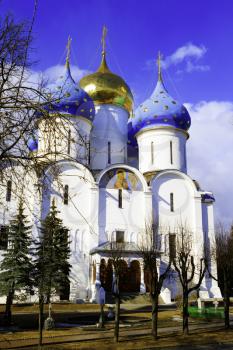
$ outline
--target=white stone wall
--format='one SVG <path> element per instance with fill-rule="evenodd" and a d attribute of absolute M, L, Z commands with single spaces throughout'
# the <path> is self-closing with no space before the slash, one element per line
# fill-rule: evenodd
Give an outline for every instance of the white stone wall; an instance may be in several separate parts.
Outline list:
<path fill-rule="evenodd" d="M 98 206 L 95 205 L 98 201 L 98 195 L 93 177 L 87 168 L 78 163 L 66 161 L 62 161 L 58 163 L 59 174 L 57 178 L 53 180 L 53 167 L 49 168 L 46 173 L 47 177 L 47 183 L 46 190 L 43 196 L 42 213 L 42 217 L 46 216 L 49 210 L 52 200 L 55 199 L 55 203 L 59 213 L 59 217 L 63 220 L 63 224 L 69 229 L 69 236 L 71 252 L 70 262 L 72 266 L 71 275 L 71 299 L 82 298 L 86 298 L 89 276 L 90 250 L 98 245 L 98 233 L 97 229 L 98 217 Z M 65 184 L 69 186 L 69 198 L 68 205 L 64 204 L 63 196 Z"/>

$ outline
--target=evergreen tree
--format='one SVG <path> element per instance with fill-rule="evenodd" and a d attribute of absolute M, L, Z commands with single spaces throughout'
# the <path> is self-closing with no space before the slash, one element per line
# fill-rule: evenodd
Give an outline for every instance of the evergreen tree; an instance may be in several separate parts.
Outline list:
<path fill-rule="evenodd" d="M 3 259 L 0 265 L 0 293 L 7 296 L 6 300 L 5 315 L 6 324 L 11 324 L 11 307 L 15 296 L 15 292 L 24 290 L 29 293 L 32 289 L 32 281 L 31 277 L 32 265 L 29 253 L 29 250 L 31 242 L 31 227 L 24 212 L 23 202 L 21 198 L 19 203 L 18 212 L 14 219 L 10 223 L 8 234 L 8 247 L 6 251 L 3 255 Z"/>
<path fill-rule="evenodd" d="M 49 304 L 52 292 L 55 291 L 60 294 L 64 292 L 64 286 L 69 285 L 69 274 L 71 265 L 69 263 L 70 251 L 68 237 L 68 230 L 63 225 L 62 221 L 58 216 L 58 212 L 53 200 L 50 211 L 47 216 L 42 222 L 40 231 L 41 233 L 40 241 L 37 243 L 35 265 L 35 279 L 37 287 L 40 287 L 45 299 Z"/>
<path fill-rule="evenodd" d="M 45 302 L 49 303 L 53 290 L 60 294 L 60 293 L 64 293 L 64 288 L 69 288 L 69 274 L 71 265 L 69 263 L 70 251 L 68 237 L 68 230 L 63 226 L 62 221 L 58 216 L 58 212 L 55 205 L 53 200 L 50 211 L 47 216 L 42 222 L 41 227 L 41 235 L 40 240 L 36 245 L 35 255 L 36 253 L 34 268 L 34 277 L 35 285 L 38 289 L 39 297 L 39 316 L 40 346 L 42 341 L 43 312 L 44 304 Z"/>

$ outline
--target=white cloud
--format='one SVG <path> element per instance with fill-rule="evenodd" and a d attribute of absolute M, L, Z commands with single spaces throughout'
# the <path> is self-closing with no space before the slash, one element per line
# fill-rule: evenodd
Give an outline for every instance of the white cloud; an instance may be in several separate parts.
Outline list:
<path fill-rule="evenodd" d="M 43 72 L 44 76 L 48 78 L 49 82 L 53 82 L 54 81 L 64 74 L 64 65 L 58 65 L 50 67 Z M 74 80 L 77 82 L 85 75 L 90 74 L 91 72 L 87 70 L 83 70 L 79 68 L 79 67 L 75 65 L 71 65 L 71 74 Z"/>
<path fill-rule="evenodd" d="M 168 56 L 163 60 L 163 64 L 162 64 L 164 68 L 167 68 L 172 65 L 176 65 L 188 59 L 193 59 L 198 60 L 203 57 L 206 53 L 207 51 L 206 47 L 202 45 L 198 46 L 191 43 L 187 43 L 187 44 L 183 46 L 178 48 L 175 52 Z"/>
<path fill-rule="evenodd" d="M 233 189 L 232 182 L 233 160 L 233 102 L 226 102 L 213 101 L 209 102 L 201 102 L 195 105 L 188 104 L 186 105 L 190 113 L 192 120 L 192 125 L 190 131 L 190 138 L 187 144 L 188 172 L 192 177 L 200 182 L 201 188 L 207 190 L 213 191 L 216 199 L 215 210 L 215 215 L 216 221 L 220 220 L 224 223 L 230 225 L 233 221 Z"/>
<path fill-rule="evenodd" d="M 55 82 L 58 78 L 64 74 L 64 69 L 65 69 L 64 65 L 56 65 L 48 68 L 44 71 L 29 71 L 28 70 L 26 79 L 28 84 L 31 85 L 35 86 L 40 82 L 43 80 L 44 83 L 50 83 Z M 83 76 L 92 73 L 88 70 L 82 69 L 75 65 L 71 65 L 71 74 L 76 83 L 77 82 L 83 77 Z"/>
<path fill-rule="evenodd" d="M 187 61 L 186 66 L 185 72 L 190 73 L 194 71 L 198 71 L 203 72 L 211 70 L 209 69 L 211 68 L 207 65 L 204 65 L 194 64 L 190 61 Z"/>
<path fill-rule="evenodd" d="M 177 73 L 180 74 L 184 72 L 189 73 L 196 71 L 203 72 L 209 71 L 210 67 L 207 65 L 203 65 L 197 62 L 205 56 L 207 49 L 204 45 L 195 45 L 191 43 L 188 43 L 178 48 L 170 55 L 163 58 L 162 63 L 162 68 L 166 69 L 171 66 L 177 66 L 182 67 L 177 70 Z M 146 61 L 145 69 L 150 70 L 155 69 L 156 65 L 156 59 L 151 59 Z"/>

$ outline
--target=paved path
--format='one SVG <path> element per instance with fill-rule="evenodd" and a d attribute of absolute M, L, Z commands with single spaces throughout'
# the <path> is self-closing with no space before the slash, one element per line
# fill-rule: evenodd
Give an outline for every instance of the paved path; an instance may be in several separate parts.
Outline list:
<path fill-rule="evenodd" d="M 98 330 L 93 328 L 93 330 L 87 329 L 88 330 L 83 329 L 83 331 L 76 334 L 63 336 L 59 336 L 43 337 L 43 344 L 55 344 L 73 342 L 77 342 L 94 341 L 102 339 L 113 339 L 113 330 Z M 0 343 L 0 349 L 22 349 L 25 347 L 29 347 L 37 345 L 38 341 L 38 338 L 24 339 L 17 339 L 9 341 L 4 341 L 4 335 L 0 335 L 1 338 Z M 148 335 L 152 332 L 150 328 L 125 327 L 120 329 L 120 338 L 135 336 L 139 336 Z M 213 324 L 208 324 L 190 325 L 190 330 L 204 329 L 222 329 L 222 324 L 215 323 Z M 159 328 L 158 333 L 160 335 L 176 333 L 181 330 L 181 326 L 177 327 Z M 219 349 L 221 348 L 195 347 L 192 348 L 189 346 L 188 350 L 197 349 Z M 182 347 L 173 348 L 171 349 L 186 349 L 188 348 Z M 225 349 L 233 349 L 233 344 L 230 348 Z M 141 350 L 136 348 L 135 348 L 135 350 Z M 157 345 L 156 349 L 159 349 Z"/>

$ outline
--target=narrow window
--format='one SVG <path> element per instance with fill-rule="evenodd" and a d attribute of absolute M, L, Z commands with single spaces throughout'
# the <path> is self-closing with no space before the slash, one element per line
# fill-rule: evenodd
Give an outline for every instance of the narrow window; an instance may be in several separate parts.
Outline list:
<path fill-rule="evenodd" d="M 173 145 L 171 140 L 170 143 L 170 163 L 173 164 Z"/>
<path fill-rule="evenodd" d="M 8 244 L 8 237 L 9 227 L 7 226 L 1 226 L 0 229 L 0 250 L 7 250 Z"/>
<path fill-rule="evenodd" d="M 121 208 L 122 208 L 122 189 L 119 189 L 118 192 L 118 207 Z"/>
<path fill-rule="evenodd" d="M 169 236 L 169 254 L 171 259 L 175 259 L 176 257 L 176 234 L 174 234 L 170 233 Z"/>
<path fill-rule="evenodd" d="M 170 193 L 170 211 L 173 212 L 174 212 L 174 194 L 172 193 Z"/>
<path fill-rule="evenodd" d="M 11 200 L 12 185 L 12 181 L 7 181 L 6 196 L 6 201 L 10 202 Z"/>
<path fill-rule="evenodd" d="M 109 140 L 108 145 L 108 164 L 111 164 L 111 143 Z"/>
<path fill-rule="evenodd" d="M 154 142 L 151 142 L 151 164 L 154 164 Z"/>
<path fill-rule="evenodd" d="M 68 155 L 70 155 L 71 147 L 71 130 L 69 130 L 68 133 L 68 146 L 67 151 Z"/>
<path fill-rule="evenodd" d="M 116 231 L 116 243 L 124 243 L 124 231 Z"/>
<path fill-rule="evenodd" d="M 64 190 L 64 195 L 63 200 L 65 205 L 68 205 L 69 189 L 68 185 L 65 185 Z"/>

